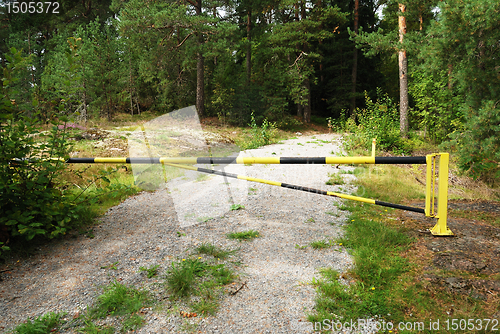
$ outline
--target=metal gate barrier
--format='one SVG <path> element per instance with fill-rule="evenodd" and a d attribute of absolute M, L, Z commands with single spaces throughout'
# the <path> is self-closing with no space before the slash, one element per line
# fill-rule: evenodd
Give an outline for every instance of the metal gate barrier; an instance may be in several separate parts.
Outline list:
<path fill-rule="evenodd" d="M 447 206 L 449 153 L 436 153 L 425 156 L 405 157 L 375 157 L 375 139 L 372 145 L 372 156 L 344 157 L 164 157 L 150 158 L 146 157 L 82 158 L 69 158 L 65 163 L 114 163 L 137 164 L 159 164 L 205 173 L 272 185 L 297 190 L 346 199 L 398 209 L 421 213 L 428 217 L 437 218 L 437 222 L 430 232 L 435 236 L 453 236 L 452 232 L 447 226 Z M 193 166 L 195 164 L 330 164 L 426 164 L 426 192 L 425 209 L 384 202 L 367 198 L 316 189 L 230 173 Z M 438 180 L 437 207 L 436 213 L 436 176 Z"/>

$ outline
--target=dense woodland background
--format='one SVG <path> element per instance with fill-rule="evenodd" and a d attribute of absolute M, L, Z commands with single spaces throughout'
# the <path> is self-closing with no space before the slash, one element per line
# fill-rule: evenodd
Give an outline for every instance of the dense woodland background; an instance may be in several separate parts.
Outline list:
<path fill-rule="evenodd" d="M 349 118 L 364 126 L 391 113 L 391 129 L 404 138 L 417 133 L 458 152 L 460 166 L 474 175 L 498 176 L 500 153 L 498 134 L 500 129 L 499 101 L 500 97 L 500 3 L 495 0 L 428 0 L 402 1 L 380 0 L 256 0 L 196 0 L 160 1 L 138 0 L 124 1 L 60 0 L 59 13 L 13 13 L 13 7 L 4 0 L 0 2 L 0 60 L 5 73 L 1 96 L 12 103 L 4 104 L 11 114 L 36 116 L 44 120 L 64 115 L 77 116 L 81 120 L 100 117 L 112 118 L 121 113 L 137 114 L 143 111 L 167 112 L 196 103 L 200 116 L 216 116 L 229 123 L 247 125 L 253 111 L 258 122 L 266 118 L 284 129 L 295 124 L 292 116 L 299 115 L 307 123 L 316 117 L 329 117 L 332 124 L 343 125 Z"/>

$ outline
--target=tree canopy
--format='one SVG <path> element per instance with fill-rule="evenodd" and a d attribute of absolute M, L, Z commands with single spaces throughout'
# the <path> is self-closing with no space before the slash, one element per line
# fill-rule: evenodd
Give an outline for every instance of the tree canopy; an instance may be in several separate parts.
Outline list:
<path fill-rule="evenodd" d="M 414 1 L 372 0 L 258 0 L 167 0 L 59 1 L 60 13 L 13 12 L 4 0 L 0 0 L 0 66 L 7 68 L 10 57 L 20 51 L 24 62 L 9 85 L 9 97 L 21 112 L 47 119 L 61 115 L 75 115 L 83 119 L 90 117 L 113 117 L 120 113 L 136 114 L 148 110 L 163 113 L 195 104 L 201 116 L 221 117 L 232 123 L 247 125 L 253 112 L 258 122 L 266 118 L 284 128 L 294 115 L 309 123 L 312 115 L 337 119 L 356 118 L 357 111 L 367 108 L 367 98 L 377 98 L 377 92 L 384 92 L 391 101 L 400 102 L 401 134 L 411 131 L 423 132 L 430 139 L 458 149 L 461 167 L 477 175 L 495 175 L 499 170 L 499 128 L 500 74 L 499 70 L 500 4 L 493 0 L 422 0 Z"/>

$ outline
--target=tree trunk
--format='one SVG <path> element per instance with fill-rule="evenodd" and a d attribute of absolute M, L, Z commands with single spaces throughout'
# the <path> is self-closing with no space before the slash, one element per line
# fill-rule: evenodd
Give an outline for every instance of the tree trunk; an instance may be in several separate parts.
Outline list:
<path fill-rule="evenodd" d="M 247 80 L 247 84 L 249 84 L 251 79 L 251 57 L 252 53 L 251 38 L 251 10 L 248 11 L 247 20 L 247 49 L 246 62 Z"/>
<path fill-rule="evenodd" d="M 303 118 L 304 112 L 304 108 L 299 102 L 297 105 L 297 116 Z"/>
<path fill-rule="evenodd" d="M 205 115 L 204 100 L 204 57 L 201 51 L 197 54 L 197 78 L 196 101 L 196 108 L 198 112 L 199 117 L 203 117 Z M 196 13 L 197 15 L 201 15 L 202 4 L 202 0 L 198 0 L 195 7 Z M 199 32 L 198 39 L 200 46 L 204 43 L 203 35 Z"/>
<path fill-rule="evenodd" d="M 132 86 L 133 86 L 132 67 L 131 60 L 131 56 L 130 47 L 129 50 L 129 86 L 130 104 L 130 108 L 132 117 L 134 115 L 133 96 L 133 90 Z"/>
<path fill-rule="evenodd" d="M 399 72 L 400 90 L 400 132 L 402 137 L 407 137 L 408 129 L 408 79 L 407 75 L 408 67 L 406 51 L 402 45 L 404 37 L 406 33 L 406 18 L 404 15 L 406 11 L 406 5 L 402 4 L 399 4 L 399 8 L 402 15 L 399 15 L 398 21 L 399 25 L 399 39 L 401 46 L 398 55 Z"/>
<path fill-rule="evenodd" d="M 305 106 L 304 104 L 304 112 L 303 119 L 305 123 L 310 123 L 311 121 L 311 99 L 310 86 L 310 82 L 309 78 L 308 78 L 304 80 L 304 85 L 307 90 L 307 101 Z"/>
<path fill-rule="evenodd" d="M 319 69 L 320 75 L 320 82 L 322 82 L 324 81 L 323 68 L 323 64 L 321 58 L 320 59 Z M 321 10 L 322 6 L 322 0 L 318 0 L 316 4 L 316 7 Z M 322 47 L 322 39 L 319 39 L 318 44 L 319 42 L 319 48 L 321 51 Z M 319 27 L 320 32 L 322 29 L 323 31 L 323 24 L 321 23 Z"/>
<path fill-rule="evenodd" d="M 356 104 L 356 91 L 357 73 L 358 51 L 355 45 L 354 50 L 353 56 L 352 77 L 351 99 L 350 114 L 355 116 Z M 355 0 L 354 13 L 354 31 L 357 35 L 359 31 L 359 0 Z"/>

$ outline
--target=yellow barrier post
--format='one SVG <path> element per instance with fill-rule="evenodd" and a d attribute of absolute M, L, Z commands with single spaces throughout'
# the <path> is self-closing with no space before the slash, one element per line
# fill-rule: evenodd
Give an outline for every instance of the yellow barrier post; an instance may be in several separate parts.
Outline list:
<path fill-rule="evenodd" d="M 440 153 L 438 177 L 439 177 L 438 184 L 438 211 L 435 217 L 439 220 L 434 227 L 429 231 L 435 236 L 453 236 L 453 232 L 447 227 L 447 216 L 448 194 L 448 174 L 449 170 L 448 166 L 449 162 L 449 153 Z M 426 200 L 426 210 L 427 208 L 427 198 Z M 432 186 L 435 184 L 432 182 Z M 432 189 L 432 193 L 434 192 Z"/>
<path fill-rule="evenodd" d="M 374 158 L 375 158 L 376 150 L 376 141 L 375 137 L 372 141 L 372 152 L 371 157 Z"/>

